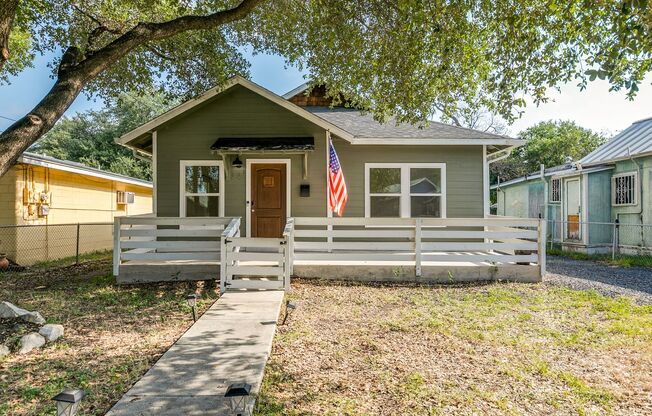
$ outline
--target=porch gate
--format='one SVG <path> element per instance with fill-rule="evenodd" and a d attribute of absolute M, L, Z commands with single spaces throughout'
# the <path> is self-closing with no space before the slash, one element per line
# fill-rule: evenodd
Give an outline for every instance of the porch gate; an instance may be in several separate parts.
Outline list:
<path fill-rule="evenodd" d="M 229 289 L 289 289 L 292 270 L 292 261 L 294 222 L 293 218 L 288 220 L 281 238 L 252 238 L 240 237 L 240 218 L 233 220 L 225 229 L 221 237 L 221 244 L 222 260 L 220 264 L 220 283 L 222 292 Z"/>

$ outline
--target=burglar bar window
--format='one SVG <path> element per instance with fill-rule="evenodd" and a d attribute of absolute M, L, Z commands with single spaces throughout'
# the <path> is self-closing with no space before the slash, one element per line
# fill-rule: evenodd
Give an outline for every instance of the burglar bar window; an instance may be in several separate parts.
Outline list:
<path fill-rule="evenodd" d="M 552 179 L 551 183 L 550 196 L 550 202 L 561 202 L 561 179 Z"/>
<path fill-rule="evenodd" d="M 638 196 L 637 173 L 635 172 L 629 172 L 627 173 L 619 174 L 612 176 L 612 205 L 617 206 L 632 205 L 636 205 Z"/>

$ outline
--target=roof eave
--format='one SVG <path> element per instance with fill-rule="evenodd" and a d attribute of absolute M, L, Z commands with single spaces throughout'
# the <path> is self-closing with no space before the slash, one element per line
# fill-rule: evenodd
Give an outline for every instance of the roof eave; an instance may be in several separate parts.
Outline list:
<path fill-rule="evenodd" d="M 152 182 L 104 171 L 75 163 L 68 163 L 68 161 L 45 157 L 37 154 L 25 153 L 19 157 L 18 162 L 30 165 L 46 167 L 52 169 L 58 170 L 111 180 L 149 188 L 153 187 Z"/>
<path fill-rule="evenodd" d="M 458 139 L 426 138 L 390 137 L 383 138 L 365 137 L 356 137 L 350 142 L 355 145 L 487 145 L 513 147 L 521 146 L 525 144 L 524 140 L 508 138 L 476 138 Z"/>
<path fill-rule="evenodd" d="M 611 158 L 603 160 L 598 160 L 590 162 L 579 162 L 581 165 L 586 167 L 605 164 L 609 164 L 621 161 L 639 158 L 643 157 L 652 156 L 652 151 L 647 151 L 628 156 L 624 156 L 615 158 Z"/>

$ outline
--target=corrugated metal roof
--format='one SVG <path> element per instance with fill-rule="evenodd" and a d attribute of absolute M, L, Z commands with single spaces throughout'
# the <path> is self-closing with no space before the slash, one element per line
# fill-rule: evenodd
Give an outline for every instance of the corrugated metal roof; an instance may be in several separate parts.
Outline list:
<path fill-rule="evenodd" d="M 356 137 L 363 138 L 425 138 L 448 139 L 493 139 L 500 138 L 504 139 L 508 137 L 433 121 L 423 128 L 413 124 L 405 123 L 397 124 L 396 119 L 391 119 L 384 123 L 376 121 L 370 113 L 363 113 L 356 109 L 346 108 L 313 107 L 307 106 L 306 110 L 335 125 Z"/>
<path fill-rule="evenodd" d="M 578 162 L 582 165 L 592 165 L 625 159 L 639 155 L 648 153 L 652 153 L 652 117 L 635 122 L 635 123 L 614 137 L 608 142 L 592 152 Z"/>

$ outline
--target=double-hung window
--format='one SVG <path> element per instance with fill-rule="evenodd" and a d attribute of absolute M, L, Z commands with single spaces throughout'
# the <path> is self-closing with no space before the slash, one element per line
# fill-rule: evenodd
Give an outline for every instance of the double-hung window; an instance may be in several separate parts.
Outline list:
<path fill-rule="evenodd" d="M 612 176 L 612 205 L 617 206 L 637 205 L 638 203 L 639 190 L 637 176 L 637 172 L 627 172 L 618 174 Z"/>
<path fill-rule="evenodd" d="M 223 216 L 224 209 L 223 188 L 224 184 L 223 165 L 221 161 L 180 161 L 180 217 Z"/>
<path fill-rule="evenodd" d="M 365 168 L 365 217 L 429 217 L 442 218 L 446 217 L 445 164 L 441 163 L 366 163 Z"/>

